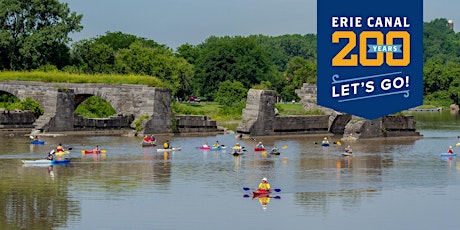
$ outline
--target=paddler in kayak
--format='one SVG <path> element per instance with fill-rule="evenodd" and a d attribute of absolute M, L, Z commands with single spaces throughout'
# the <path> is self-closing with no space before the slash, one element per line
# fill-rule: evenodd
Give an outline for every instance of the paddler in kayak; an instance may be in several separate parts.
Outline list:
<path fill-rule="evenodd" d="M 213 144 L 213 147 L 220 147 L 220 145 L 219 141 L 215 141 L 217 142 Z"/>
<path fill-rule="evenodd" d="M 169 142 L 169 140 L 165 140 L 167 141 L 163 144 L 164 149 L 171 149 L 172 147 Z"/>
<path fill-rule="evenodd" d="M 96 147 L 94 147 L 92 151 L 93 151 L 93 154 L 100 154 L 101 152 L 101 150 L 97 144 Z"/>
<path fill-rule="evenodd" d="M 345 147 L 345 152 L 351 154 L 353 153 L 352 149 L 350 145 L 348 145 L 346 149 Z"/>
<path fill-rule="evenodd" d="M 51 150 L 51 152 L 49 152 L 47 158 L 45 159 L 49 160 L 53 160 L 54 157 L 53 156 L 54 150 Z"/>
<path fill-rule="evenodd" d="M 264 149 L 264 146 L 262 142 L 259 142 L 256 146 L 256 148 L 259 148 Z"/>
<path fill-rule="evenodd" d="M 450 145 L 448 150 L 447 153 L 452 154 L 454 153 L 453 147 L 451 146 Z"/>
<path fill-rule="evenodd" d="M 64 152 L 65 151 L 64 148 L 63 148 L 61 143 L 60 142 L 56 149 L 56 152 Z"/>
<path fill-rule="evenodd" d="M 258 187 L 258 190 L 261 190 L 270 191 L 270 184 L 268 182 L 267 178 L 263 178 L 261 182 Z"/>
<path fill-rule="evenodd" d="M 233 148 L 234 151 L 232 152 L 236 153 L 240 153 L 242 149 L 241 145 L 238 143 L 237 142 Z"/>

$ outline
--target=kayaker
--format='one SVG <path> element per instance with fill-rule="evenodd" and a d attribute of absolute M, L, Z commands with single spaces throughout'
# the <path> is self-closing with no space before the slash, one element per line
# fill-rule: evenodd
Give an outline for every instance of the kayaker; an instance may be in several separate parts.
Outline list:
<path fill-rule="evenodd" d="M 170 145 L 169 140 L 165 140 L 167 141 L 163 144 L 164 149 L 168 149 L 172 148 Z"/>
<path fill-rule="evenodd" d="M 272 148 L 271 152 L 274 153 L 278 153 L 279 151 L 279 150 L 276 145 Z"/>
<path fill-rule="evenodd" d="M 151 140 L 146 134 L 143 139 L 144 142 L 150 142 Z"/>
<path fill-rule="evenodd" d="M 220 147 L 220 145 L 219 141 L 216 141 L 213 145 L 213 147 Z"/>
<path fill-rule="evenodd" d="M 352 149 L 350 145 L 348 145 L 346 149 L 345 147 L 345 152 L 351 154 L 352 154 Z"/>
<path fill-rule="evenodd" d="M 64 152 L 65 150 L 63 148 L 61 143 L 60 142 L 56 149 L 56 152 Z"/>
<path fill-rule="evenodd" d="M 267 178 L 263 178 L 261 183 L 259 184 L 258 189 L 259 190 L 271 191 L 270 190 L 270 184 L 268 182 Z"/>
<path fill-rule="evenodd" d="M 150 141 L 155 142 L 156 140 L 156 139 L 153 134 L 152 134 L 150 138 Z"/>
<path fill-rule="evenodd" d="M 97 146 L 93 148 L 93 153 L 96 154 L 100 154 L 101 152 L 101 151 L 98 145 L 95 145 Z"/>
<path fill-rule="evenodd" d="M 241 148 L 242 149 L 239 143 L 236 143 L 233 149 L 237 152 L 241 152 Z"/>
<path fill-rule="evenodd" d="M 35 142 L 38 142 L 39 140 L 38 136 L 35 136 L 34 139 Z"/>
<path fill-rule="evenodd" d="M 264 148 L 264 144 L 263 146 L 262 142 L 259 142 L 256 147 L 257 148 Z"/>
<path fill-rule="evenodd" d="M 203 144 L 202 147 L 205 148 L 209 148 L 208 142 L 205 142 L 204 146 Z"/>
<path fill-rule="evenodd" d="M 48 160 L 53 160 L 53 155 L 51 151 L 50 153 L 48 153 L 47 161 Z"/>
<path fill-rule="evenodd" d="M 447 153 L 452 154 L 454 153 L 453 147 L 451 146 L 450 145 L 448 150 Z"/>
<path fill-rule="evenodd" d="M 327 137 L 324 137 L 323 142 L 322 140 L 322 144 L 327 144 L 328 146 L 329 142 Z"/>

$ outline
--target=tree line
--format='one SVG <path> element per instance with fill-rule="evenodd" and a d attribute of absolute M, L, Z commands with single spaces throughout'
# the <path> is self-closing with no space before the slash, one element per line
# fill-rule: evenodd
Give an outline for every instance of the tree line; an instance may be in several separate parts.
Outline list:
<path fill-rule="evenodd" d="M 249 88 L 266 89 L 273 89 L 285 100 L 299 100 L 294 90 L 301 88 L 303 83 L 316 83 L 316 65 L 317 47 L 315 34 L 271 36 L 262 35 L 210 37 L 198 45 L 184 44 L 174 50 L 153 40 L 120 32 L 106 32 L 105 34 L 71 43 L 69 33 L 77 33 L 83 28 L 81 24 L 82 15 L 72 11 L 66 3 L 61 3 L 57 0 L 36 1 L 32 0 L 0 0 L 0 69 L 18 71 L 33 70 L 51 66 L 61 71 L 72 73 L 99 74 L 137 74 L 157 77 L 170 85 L 174 96 L 184 98 L 192 94 L 207 100 L 216 101 L 225 106 L 235 106 L 240 107 Z M 447 106 L 452 103 L 460 103 L 460 35 L 450 29 L 446 19 L 436 19 L 424 24 L 424 87 L 425 103 Z"/>

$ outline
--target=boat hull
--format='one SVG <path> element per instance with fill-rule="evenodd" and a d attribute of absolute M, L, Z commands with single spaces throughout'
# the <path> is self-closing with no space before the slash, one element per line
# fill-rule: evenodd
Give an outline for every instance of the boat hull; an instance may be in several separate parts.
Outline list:
<path fill-rule="evenodd" d="M 181 147 L 174 147 L 176 148 L 166 149 L 157 149 L 157 152 L 165 152 L 180 151 L 181 149 Z"/>
<path fill-rule="evenodd" d="M 144 141 L 141 143 L 142 147 L 152 147 L 156 146 L 156 142 L 146 142 Z"/>
<path fill-rule="evenodd" d="M 448 157 L 455 156 L 458 154 L 454 153 L 450 154 L 451 153 L 441 153 L 442 158 L 443 157 Z"/>
<path fill-rule="evenodd" d="M 41 140 L 35 141 L 36 140 L 32 140 L 31 139 L 30 144 L 34 144 L 41 145 L 45 144 L 45 141 Z"/>

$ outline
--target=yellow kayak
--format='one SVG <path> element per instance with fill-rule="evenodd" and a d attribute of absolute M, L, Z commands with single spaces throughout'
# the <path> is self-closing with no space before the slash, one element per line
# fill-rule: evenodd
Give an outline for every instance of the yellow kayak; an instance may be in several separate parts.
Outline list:
<path fill-rule="evenodd" d="M 66 154 L 70 154 L 70 152 L 66 150 L 67 151 L 59 152 L 55 152 L 54 155 L 58 156 L 62 156 Z"/>

